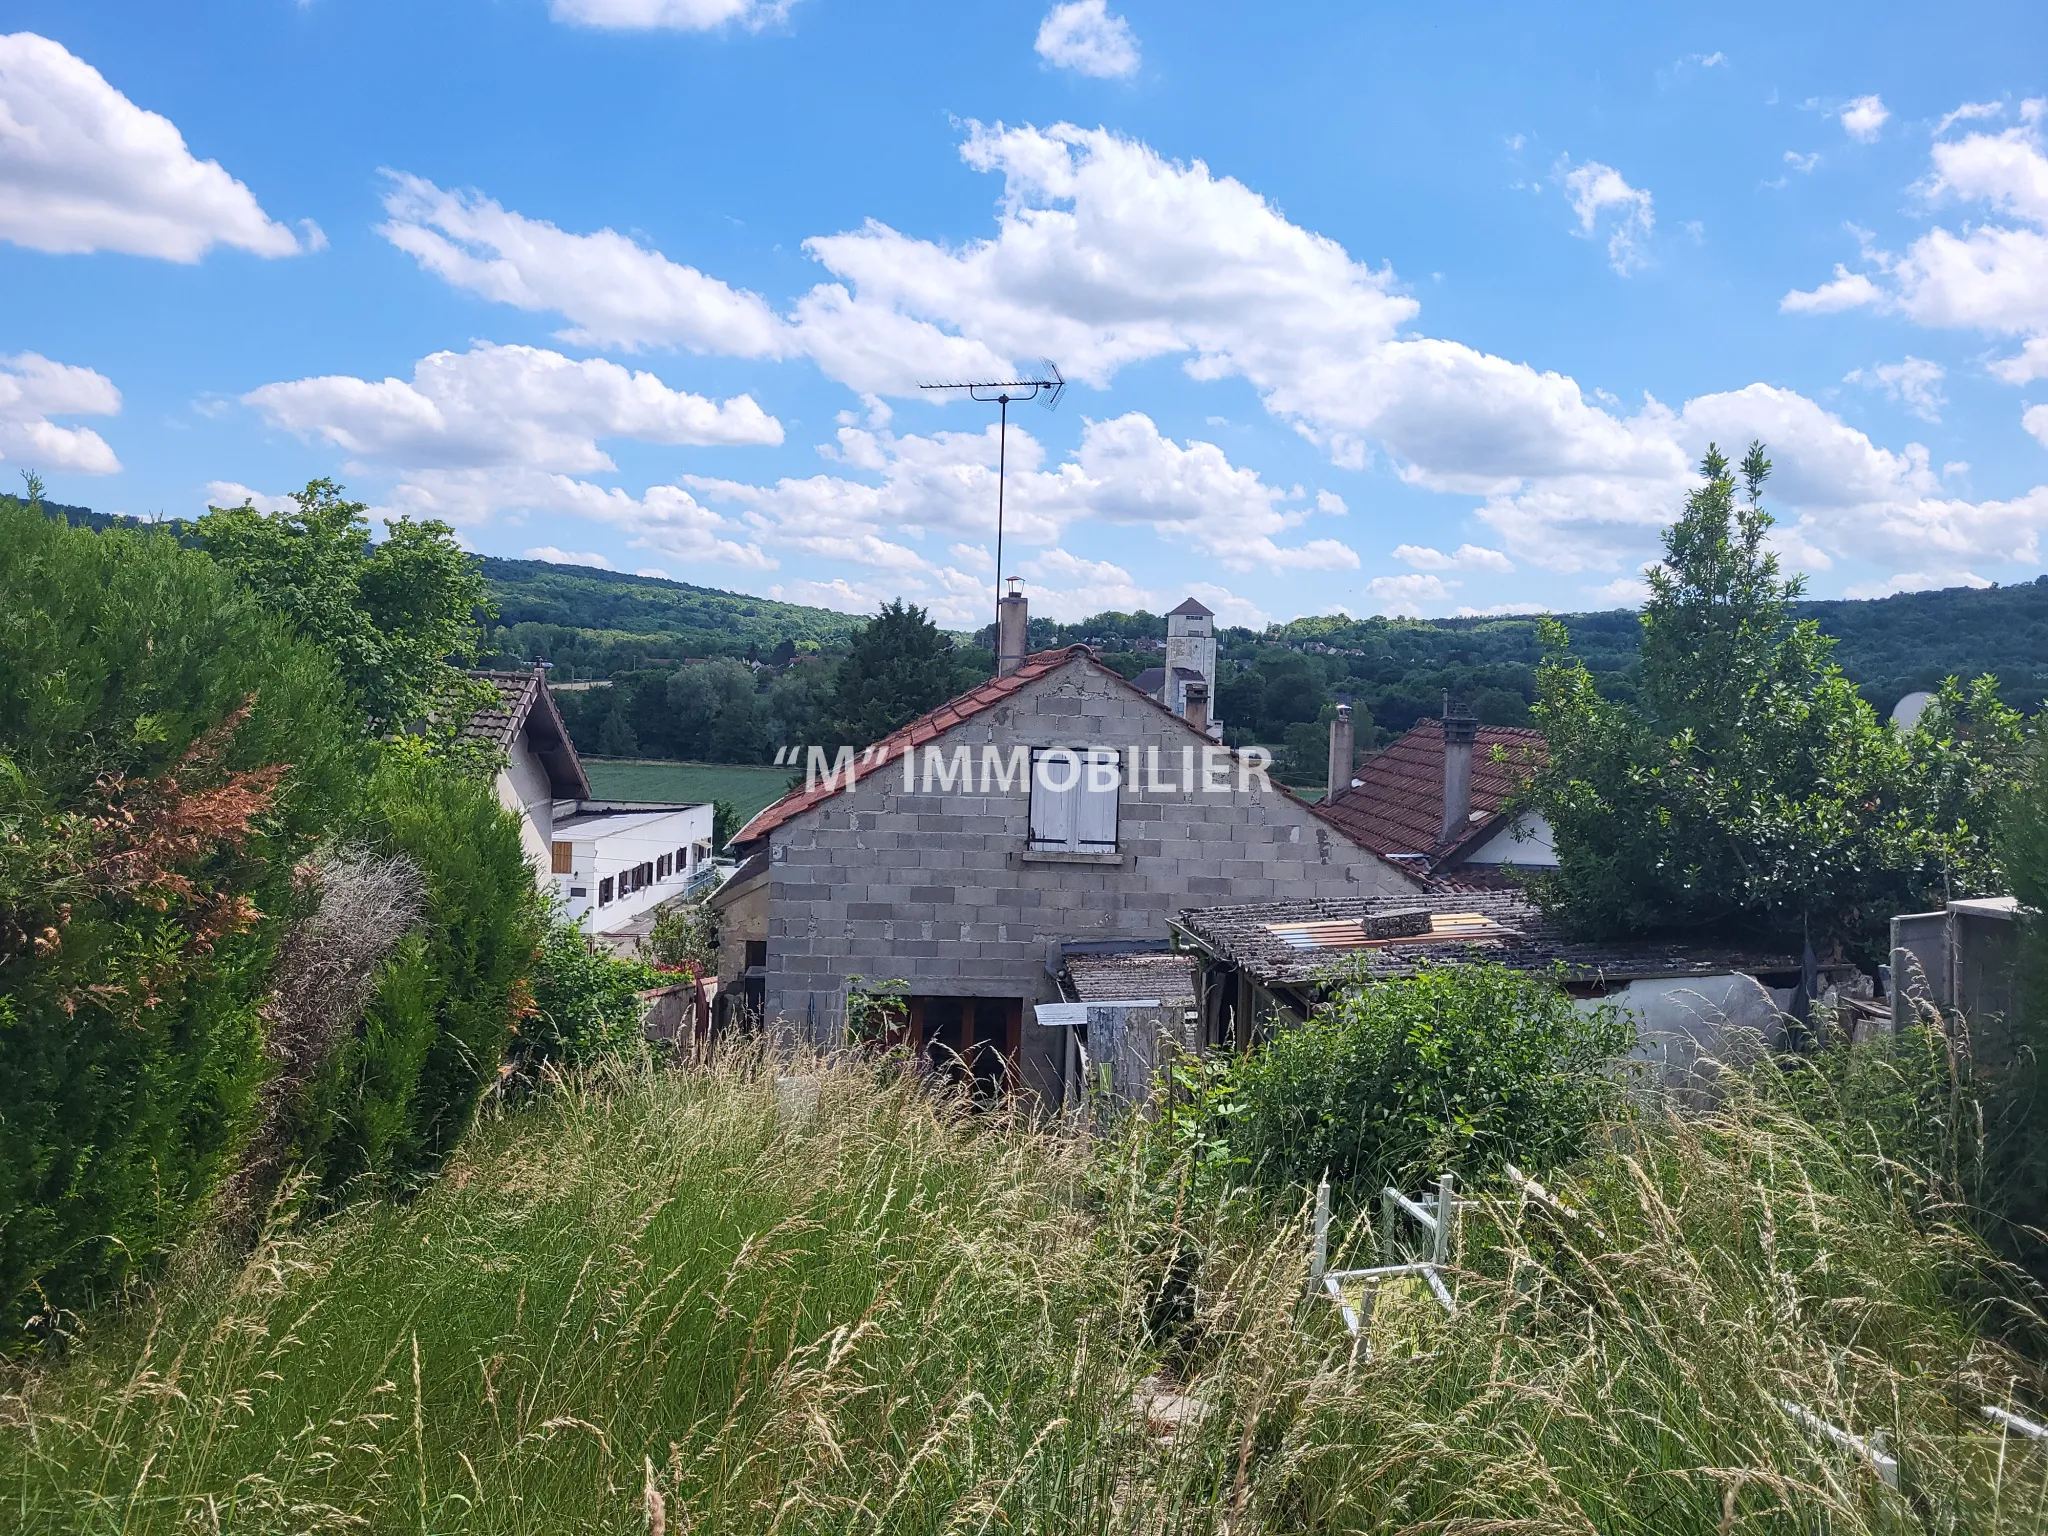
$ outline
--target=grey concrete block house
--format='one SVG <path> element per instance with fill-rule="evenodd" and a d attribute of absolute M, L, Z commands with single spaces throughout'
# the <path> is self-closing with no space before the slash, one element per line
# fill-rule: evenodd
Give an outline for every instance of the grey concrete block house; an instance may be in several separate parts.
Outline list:
<path fill-rule="evenodd" d="M 1268 778 L 1264 752 L 1223 748 L 1207 732 L 1213 677 L 1191 685 L 1177 714 L 1078 647 L 1023 656 L 1006 644 L 997 676 L 862 752 L 814 750 L 808 784 L 760 812 L 732 841 L 744 860 L 720 935 L 735 982 L 745 976 L 764 1018 L 825 1045 L 842 1039 L 848 989 L 882 980 L 905 983 L 909 998 L 904 1044 L 971 1073 L 985 1088 L 1019 1087 L 1058 1102 L 1071 1069 L 1063 1031 L 1035 1023 L 1033 1005 L 1061 1000 L 1057 974 L 1076 949 L 1165 949 L 1169 916 L 1191 905 L 1333 897 L 1391 897 L 1418 891 L 1418 882 Z M 1023 599 L 1007 598 L 1004 630 L 1021 640 Z"/>

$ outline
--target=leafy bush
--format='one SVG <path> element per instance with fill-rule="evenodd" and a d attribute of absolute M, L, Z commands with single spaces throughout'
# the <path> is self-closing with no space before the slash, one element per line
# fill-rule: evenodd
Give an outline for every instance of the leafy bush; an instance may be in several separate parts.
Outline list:
<path fill-rule="evenodd" d="M 587 1066 L 605 1058 L 632 1054 L 641 1044 L 641 1008 L 636 993 L 674 979 L 646 964 L 617 957 L 593 945 L 579 926 L 557 920 L 551 922 L 542 940 L 533 983 L 533 1012 L 519 1025 L 516 1053 L 523 1067 L 536 1072 L 544 1062 L 566 1067 Z"/>
<path fill-rule="evenodd" d="M 292 869 L 350 794 L 363 744 L 330 659 L 291 636 L 208 560 L 164 535 L 76 530 L 10 498 L 0 498 L 0 1348 L 45 1309 L 77 1309 L 111 1292 L 181 1237 L 209 1195 L 246 1126 L 264 1061 L 259 1006 L 283 923 L 294 905 Z"/>
<path fill-rule="evenodd" d="M 671 903 L 658 911 L 645 948 L 657 965 L 689 971 L 700 976 L 716 973 L 719 938 L 717 912 L 706 901 Z"/>
<path fill-rule="evenodd" d="M 1547 979 L 1492 965 L 1431 970 L 1408 980 L 1346 986 L 1305 1025 L 1283 1030 L 1244 1059 L 1185 1068 L 1179 1085 L 1189 1097 L 1171 1113 L 1170 1134 L 1209 1174 L 1275 1189 L 1315 1183 L 1323 1173 L 1361 1200 L 1388 1183 L 1404 1186 L 1446 1170 L 1477 1178 L 1510 1161 L 1530 1171 L 1557 1167 L 1579 1152 L 1589 1128 L 1617 1110 L 1620 1086 L 1612 1064 L 1634 1041 L 1631 1021 L 1611 1008 L 1580 1009 Z"/>
<path fill-rule="evenodd" d="M 402 1188 L 439 1167 L 468 1125 L 481 1095 L 505 1061 L 515 1026 L 533 1007 L 530 983 L 543 926 L 533 873 L 523 854 L 518 820 L 501 807 L 489 782 L 435 759 L 400 747 L 387 750 L 369 784 L 361 840 L 381 852 L 404 855 L 420 872 L 425 885 L 422 930 L 399 943 L 357 1031 L 333 1053 L 307 1096 L 296 1155 L 316 1172 L 329 1199 L 363 1176 Z"/>

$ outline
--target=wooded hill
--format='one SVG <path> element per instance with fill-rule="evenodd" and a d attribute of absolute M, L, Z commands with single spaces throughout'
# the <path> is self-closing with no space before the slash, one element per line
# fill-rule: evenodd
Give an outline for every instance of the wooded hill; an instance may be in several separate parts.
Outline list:
<path fill-rule="evenodd" d="M 1291 728 L 1315 723 L 1328 702 L 1348 701 L 1377 728 L 1361 734 L 1361 746 L 1437 712 L 1447 691 L 1493 724 L 1525 720 L 1540 654 L 1534 617 L 1422 620 L 1352 619 L 1336 615 L 1300 619 L 1259 632 L 1236 627 L 1221 634 L 1218 714 L 1247 740 L 1282 742 Z M 777 662 L 795 652 L 837 653 L 863 617 L 651 577 L 543 562 L 483 557 L 482 564 L 500 612 L 488 635 L 488 665 L 511 667 L 548 659 L 562 682 L 668 669 L 686 658 L 726 656 Z M 2006 701 L 2031 713 L 2048 701 L 2048 577 L 2012 586 L 1905 593 L 1878 600 L 1807 601 L 1795 610 L 1838 640 L 1836 658 L 1875 706 L 1887 712 L 1906 692 L 1934 686 L 1946 675 L 1995 674 Z M 1163 659 L 1146 644 L 1164 639 L 1164 616 L 1142 612 L 1099 614 L 1075 624 L 1031 623 L 1032 648 L 1083 642 L 1099 646 L 1106 661 L 1131 676 Z M 1639 628 L 1632 611 L 1562 615 L 1578 652 L 1613 694 L 1631 692 Z M 96 527 L 130 520 L 52 504 L 47 510 Z M 985 651 L 993 635 L 985 629 L 974 647 Z"/>

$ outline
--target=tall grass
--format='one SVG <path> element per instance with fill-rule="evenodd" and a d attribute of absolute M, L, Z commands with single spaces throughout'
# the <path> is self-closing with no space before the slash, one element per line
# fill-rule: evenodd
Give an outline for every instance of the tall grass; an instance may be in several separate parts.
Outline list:
<path fill-rule="evenodd" d="M 1092 1149 L 852 1065 L 822 1067 L 819 1110 L 803 1124 L 778 1121 L 770 1068 L 743 1061 L 688 1074 L 622 1073 L 493 1123 L 410 1205 L 365 1207 L 266 1241 L 246 1264 L 195 1259 L 64 1361 L 14 1371 L 0 1391 L 0 1527 L 28 1532 L 645 1532 L 657 1514 L 664 1532 L 1173 1531 L 2038 1532 L 2048 1520 L 2048 1455 L 1978 1429 L 1978 1404 L 2042 1401 L 2020 1358 L 1986 1337 L 1987 1308 L 1956 1302 L 1985 1271 L 1970 1239 L 1927 1222 L 1796 1120 L 1741 1100 L 1716 1117 L 1627 1123 L 1557 1183 L 1577 1220 L 1497 1199 L 1467 1223 L 1456 1321 L 1410 1313 L 1412 1346 L 1361 1354 L 1324 1304 L 1304 1297 L 1304 1227 L 1175 1206 L 1141 1140 Z M 1811 1441 L 1776 1405 L 1782 1397 L 1859 1434 L 1882 1432 L 1906 1471 L 1895 1493 L 1852 1456 Z M 1190 1283 L 1178 1312 L 1158 1304 L 1165 1277 Z"/>

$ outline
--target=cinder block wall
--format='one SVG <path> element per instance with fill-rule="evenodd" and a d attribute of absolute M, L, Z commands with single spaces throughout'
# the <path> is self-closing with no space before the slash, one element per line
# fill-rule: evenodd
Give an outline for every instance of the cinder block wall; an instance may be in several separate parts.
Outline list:
<path fill-rule="evenodd" d="M 1324 897 L 1397 896 L 1417 889 L 1399 870 L 1349 842 L 1283 791 L 1240 790 L 1234 761 L 1229 794 L 1153 793 L 1126 785 L 1119 799 L 1119 866 L 1027 862 L 1029 789 L 994 794 L 923 791 L 922 754 L 914 788 L 906 793 L 898 759 L 772 834 L 766 1009 L 827 1044 L 838 1040 L 848 976 L 907 981 L 915 994 L 1022 998 L 1025 1006 L 1020 1064 L 1028 1088 L 1049 1096 L 1058 1093 L 1060 1032 L 1035 1025 L 1029 1006 L 1058 997 L 1054 976 L 1062 940 L 1164 939 L 1169 914 L 1192 905 Z M 1089 746 L 1159 748 L 1161 777 L 1179 781 L 1182 746 L 1204 744 L 1186 725 L 1125 685 L 1077 659 L 947 733 L 933 745 L 947 751 L 969 745 L 978 766 L 982 748 Z"/>

